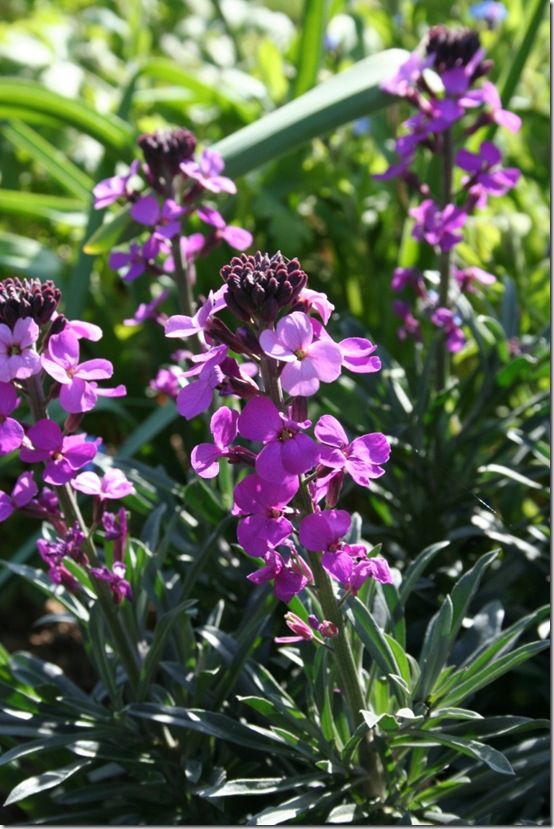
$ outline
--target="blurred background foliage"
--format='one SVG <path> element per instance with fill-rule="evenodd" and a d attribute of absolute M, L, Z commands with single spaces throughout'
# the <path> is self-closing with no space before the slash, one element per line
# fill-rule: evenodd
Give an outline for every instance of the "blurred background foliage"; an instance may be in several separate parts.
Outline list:
<path fill-rule="evenodd" d="M 227 200 L 225 214 L 254 233 L 256 248 L 299 257 L 314 288 L 326 291 L 338 309 L 338 330 L 372 336 L 386 365 L 380 378 L 343 379 L 332 399 L 322 395 L 321 407 L 342 417 L 353 433 L 380 429 L 392 437 L 395 449 L 388 473 L 370 493 L 347 496 L 362 517 L 364 538 L 384 542 L 384 553 L 401 568 L 424 546 L 447 538 L 451 543 L 434 575 L 415 594 L 409 638 L 414 644 L 455 576 L 493 545 L 502 551 L 481 588 L 476 607 L 501 599 L 512 622 L 547 598 L 548 475 L 549 175 L 549 32 L 544 3 L 508 0 L 506 20 L 495 30 L 472 18 L 470 2 L 334 0 L 299 3 L 294 0 L 141 0 L 94 3 L 87 0 L 4 0 L 0 37 L 0 276 L 27 274 L 56 279 L 64 291 L 69 312 L 103 326 L 103 355 L 115 361 L 117 382 L 126 382 L 128 398 L 103 402 L 87 420 L 87 431 L 103 435 L 105 451 L 144 471 L 149 464 L 178 484 L 187 478 L 189 452 L 202 435 L 204 423 L 176 420 L 169 403 L 144 395 L 148 382 L 171 353 L 160 329 L 125 327 L 121 324 L 148 295 L 146 280 L 125 287 L 103 257 L 86 256 L 82 246 L 103 220 L 91 207 L 91 186 L 137 155 L 136 135 L 171 125 L 193 129 L 202 145 L 210 146 L 364 58 L 394 46 L 412 50 L 435 23 L 477 25 L 493 65 L 492 80 L 510 90 L 515 57 L 522 58 L 509 106 L 524 120 L 519 135 L 496 134 L 508 165 L 522 168 L 522 180 L 515 190 L 469 222 L 462 253 L 467 262 L 495 273 L 499 282 L 471 308 L 461 309 L 475 341 L 454 360 L 457 380 L 439 400 L 428 392 L 428 354 L 398 340 L 389 281 L 395 266 L 427 265 L 406 221 L 409 195 L 401 185 L 376 183 L 371 174 L 383 171 L 392 156 L 393 136 L 405 113 L 398 103 L 326 134 L 237 179 L 238 195 Z M 548 712 L 547 661 L 540 658 L 522 668 L 499 697 L 493 688 L 482 704 L 497 714 L 511 709 L 535 715 Z M 227 630 L 240 626 L 248 565 L 233 553 L 217 586 L 227 596 Z M 221 518 L 220 492 L 188 485 L 187 506 L 207 528 Z M 26 523 L 13 521 L 3 536 L 2 556 L 22 562 L 33 556 Z M 230 256 L 222 247 L 198 264 L 198 290 L 204 293 L 219 284 L 219 268 Z M 37 595 L 3 573 L 4 612 L 8 617 L 24 590 L 26 606 L 38 602 Z M 200 606 L 210 607 L 213 573 L 199 576 Z M 0 459 L 0 484 L 14 479 L 15 462 Z M 519 49 L 530 31 L 529 49 Z M 136 505 L 147 516 L 149 502 Z"/>

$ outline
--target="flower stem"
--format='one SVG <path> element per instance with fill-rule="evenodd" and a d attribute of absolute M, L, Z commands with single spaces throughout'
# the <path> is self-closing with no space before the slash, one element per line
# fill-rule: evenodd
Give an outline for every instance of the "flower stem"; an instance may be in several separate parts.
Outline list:
<path fill-rule="evenodd" d="M 172 241 L 171 245 L 174 264 L 174 271 L 173 276 L 177 291 L 180 308 L 181 312 L 187 316 L 192 316 L 194 312 L 194 301 L 192 291 L 192 284 L 194 280 L 195 266 L 191 259 L 184 262 L 180 246 L 180 237 L 176 236 Z"/>
<path fill-rule="evenodd" d="M 333 653 L 335 662 L 350 713 L 351 722 L 354 729 L 364 722 L 361 712 L 366 706 L 353 655 L 345 627 L 343 616 L 333 590 L 331 580 L 321 564 L 318 554 L 307 552 L 322 610 L 326 619 L 334 623 L 339 631 L 333 641 Z M 382 797 L 385 790 L 384 774 L 380 758 L 372 745 L 373 735 L 370 729 L 361 744 L 359 754 L 360 764 L 369 772 L 365 790 L 368 797 Z M 275 370 L 275 365 L 263 357 L 261 361 L 261 373 L 265 391 L 279 409 L 284 410 L 283 395 L 279 379 Z M 307 488 L 306 482 L 302 480 L 298 496 L 303 514 L 307 515 L 313 512 L 313 504 Z"/>
<path fill-rule="evenodd" d="M 446 207 L 452 201 L 453 159 L 453 148 L 452 133 L 449 128 L 443 135 L 443 150 L 442 154 L 443 168 L 443 191 L 442 208 Z M 438 306 L 448 309 L 451 263 L 451 251 L 442 251 L 439 258 L 439 269 L 440 277 Z M 445 334 L 440 339 L 437 355 L 436 380 L 437 392 L 445 387 L 448 376 L 448 354 L 446 347 Z"/>
<path fill-rule="evenodd" d="M 119 656 L 127 674 L 128 682 L 135 696 L 139 680 L 139 657 L 117 613 L 109 587 L 101 580 L 93 578 L 93 582 L 98 600 L 109 628 Z M 66 524 L 71 525 L 77 524 L 85 536 L 83 548 L 92 566 L 98 566 L 99 562 L 92 536 L 84 520 L 71 487 L 67 484 L 56 488 L 56 493 L 62 509 Z M 48 418 L 45 404 L 43 391 L 39 375 L 34 375 L 25 381 L 25 388 L 28 394 L 28 400 L 32 415 L 35 421 Z"/>

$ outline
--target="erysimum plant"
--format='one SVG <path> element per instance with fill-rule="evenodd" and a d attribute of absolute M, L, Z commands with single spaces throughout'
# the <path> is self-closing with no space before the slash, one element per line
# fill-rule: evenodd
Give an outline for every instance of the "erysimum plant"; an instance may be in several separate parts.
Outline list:
<path fill-rule="evenodd" d="M 42 522 L 39 569 L 11 563 L 10 568 L 59 601 L 79 628 L 95 681 L 84 691 L 57 667 L 27 654 L 0 653 L 0 734 L 7 807 L 15 810 L 14 819 L 49 824 L 281 824 L 485 823 L 541 821 L 546 776 L 544 721 L 521 716 L 483 716 L 479 692 L 544 649 L 544 608 L 504 623 L 505 612 L 494 586 L 501 575 L 499 550 L 491 550 L 455 575 L 429 581 L 429 568 L 449 556 L 458 524 L 453 520 L 452 538 L 420 549 L 425 533 L 408 520 L 391 521 L 383 492 L 392 491 L 396 509 L 426 488 L 410 484 L 409 496 L 399 469 L 408 452 L 396 435 L 395 400 L 410 404 L 410 387 L 380 349 L 364 336 L 338 334 L 332 298 L 312 289 L 300 261 L 277 253 L 240 254 L 225 265 L 207 297 L 195 296 L 195 258 L 223 241 L 240 251 L 250 245 L 250 234 L 224 221 L 210 200 L 234 189 L 213 149 L 195 156 L 195 138 L 185 129 L 141 137 L 142 161 L 95 186 L 97 209 L 121 199 L 127 205 L 114 221 L 138 239 L 111 252 L 111 264 L 127 283 L 145 275 L 165 281 L 130 320 L 160 322 L 169 341 L 184 340 L 171 369 L 154 383 L 170 390 L 188 437 L 195 434 L 187 480 L 174 480 L 165 469 L 103 453 L 101 439 L 80 430 L 101 397 L 125 395 L 124 387 L 103 385 L 118 369 L 97 354 L 102 331 L 90 322 L 64 318 L 56 285 L 8 278 L 0 286 L 0 452 L 23 464 L 11 487 L 0 494 L 0 521 L 19 513 Z M 363 429 L 339 407 L 345 385 L 380 409 L 381 430 Z M 435 613 L 422 625 L 412 608 L 432 588 Z M 172 278 L 181 312 L 168 316 L 161 310 Z M 350 506 L 355 498 L 384 519 L 373 527 Z M 469 415 L 469 435 L 479 410 Z"/>

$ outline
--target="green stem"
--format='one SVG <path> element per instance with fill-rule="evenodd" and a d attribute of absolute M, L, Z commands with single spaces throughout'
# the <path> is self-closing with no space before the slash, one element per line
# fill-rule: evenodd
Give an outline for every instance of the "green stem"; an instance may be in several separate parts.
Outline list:
<path fill-rule="evenodd" d="M 194 315 L 194 301 L 192 291 L 192 283 L 194 280 L 194 265 L 192 261 L 184 262 L 180 247 L 180 236 L 176 236 L 172 241 L 172 252 L 174 264 L 174 272 L 173 276 L 177 291 L 180 308 L 181 312 L 188 317 Z"/>
<path fill-rule="evenodd" d="M 446 130 L 443 136 L 443 191 L 442 208 L 452 201 L 453 155 L 453 144 L 451 130 Z M 438 307 L 448 308 L 451 264 L 451 251 L 445 251 L 440 253 L 439 264 L 440 279 Z M 449 365 L 445 334 L 439 338 L 437 357 L 437 366 L 436 383 L 437 391 L 443 390 L 447 382 Z"/>
<path fill-rule="evenodd" d="M 93 578 L 93 582 L 96 594 L 112 636 L 119 656 L 126 672 L 129 684 L 134 695 L 138 686 L 139 676 L 139 657 L 114 607 L 112 594 L 107 584 L 101 580 Z M 91 566 L 99 566 L 99 561 L 94 543 L 78 506 L 73 490 L 69 485 L 65 484 L 57 488 L 56 492 L 67 524 L 72 525 L 77 524 L 85 536 L 83 547 Z M 25 381 L 30 409 L 35 421 L 48 418 L 42 387 L 39 374 Z"/>
<path fill-rule="evenodd" d="M 334 659 L 344 692 L 352 724 L 354 729 L 364 722 L 362 711 L 366 706 L 349 640 L 347 634 L 343 616 L 333 590 L 331 580 L 321 564 L 319 556 L 315 553 L 307 552 L 324 618 L 336 625 L 338 632 L 333 639 L 333 651 Z M 380 757 L 372 745 L 374 735 L 370 729 L 360 747 L 360 763 L 369 773 L 366 789 L 367 797 L 383 797 L 385 789 L 384 775 Z M 267 358 L 263 357 L 261 361 L 261 373 L 265 391 L 281 411 L 284 407 L 283 396 L 280 382 Z M 304 516 L 313 512 L 313 505 L 305 481 L 301 481 L 301 485 L 298 495 L 301 506 L 301 511 Z"/>

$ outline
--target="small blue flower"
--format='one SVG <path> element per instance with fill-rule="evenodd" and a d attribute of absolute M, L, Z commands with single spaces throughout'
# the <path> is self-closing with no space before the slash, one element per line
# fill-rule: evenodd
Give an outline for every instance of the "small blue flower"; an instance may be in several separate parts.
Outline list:
<path fill-rule="evenodd" d="M 474 19 L 483 20 L 488 24 L 490 28 L 494 28 L 500 25 L 505 19 L 508 13 L 505 5 L 497 0 L 484 0 L 471 6 L 470 10 L 470 14 Z"/>

